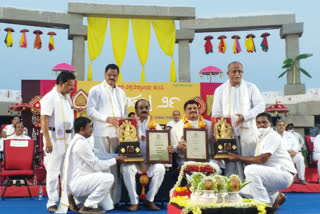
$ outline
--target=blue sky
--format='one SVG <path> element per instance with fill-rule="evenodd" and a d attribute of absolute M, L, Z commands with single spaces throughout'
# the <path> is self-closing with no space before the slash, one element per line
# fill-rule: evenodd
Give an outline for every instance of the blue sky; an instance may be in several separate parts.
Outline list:
<path fill-rule="evenodd" d="M 235 60 L 242 62 L 244 66 L 244 79 L 253 82 L 263 91 L 282 91 L 286 82 L 286 77 L 280 79 L 276 78 L 281 72 L 282 63 L 285 58 L 285 41 L 279 37 L 279 30 L 264 30 L 262 31 L 207 33 L 196 34 L 193 42 L 190 46 L 191 54 L 191 82 L 209 81 L 205 78 L 201 79 L 198 73 L 204 67 L 211 65 L 219 67 L 225 72 L 228 63 Z M 54 65 L 62 62 L 71 63 L 72 51 L 72 41 L 67 39 L 67 30 L 43 28 L 0 23 L 0 76 L 0 89 L 21 89 L 21 79 L 55 79 L 56 75 L 51 75 L 51 70 Z M 269 12 L 276 13 L 289 12 L 296 13 L 296 22 L 304 22 L 304 32 L 300 40 L 300 53 L 313 53 L 314 56 L 301 62 L 301 66 L 312 75 L 312 80 L 302 75 L 302 82 L 309 88 L 319 88 L 320 74 L 315 62 L 320 59 L 320 45 L 318 37 L 320 33 L 319 23 L 320 17 L 318 13 L 319 4 L 317 0 L 302 1 L 292 0 L 275 0 L 263 1 L 244 0 L 240 1 L 234 0 L 217 1 L 211 0 L 113 0 L 88 0 L 80 2 L 115 4 L 126 4 L 172 6 L 187 6 L 196 7 L 196 17 L 234 16 L 244 14 Z M 153 31 L 152 32 L 148 59 L 145 67 L 146 73 L 146 82 L 168 82 L 170 70 L 170 58 L 163 53 L 158 44 Z M 34 9 L 67 12 L 68 1 L 64 0 L 0 0 L 0 6 L 16 7 L 26 9 Z M 140 81 L 141 66 L 137 56 L 130 28 L 126 55 L 121 69 L 124 81 Z M 40 29 L 46 33 L 50 31 L 56 31 L 55 44 L 56 50 L 49 52 L 48 47 L 49 36 L 43 33 L 42 38 L 43 49 L 39 50 L 33 49 L 34 34 L 28 32 L 28 49 L 22 49 L 17 46 L 21 35 L 19 31 L 24 28 L 31 30 Z M 99 81 L 103 80 L 104 69 L 107 64 L 114 63 L 109 25 L 102 53 L 93 63 L 93 80 Z M 235 33 L 243 38 L 249 33 L 257 34 L 255 41 L 257 52 L 249 55 L 245 50 L 236 56 L 232 52 L 233 40 L 229 37 Z M 12 48 L 6 48 L 3 41 L 6 35 L 4 28 L 11 26 L 17 31 L 13 34 L 14 44 Z M 204 42 L 203 38 L 207 35 L 212 35 L 216 38 L 212 42 L 214 47 L 214 54 L 205 55 L 203 46 Z M 228 36 L 226 54 L 219 54 L 217 48 L 219 42 L 216 37 L 223 34 Z M 262 52 L 260 46 L 261 39 L 260 35 L 264 32 L 268 32 L 272 35 L 268 39 L 270 49 L 268 53 Z M 176 45 L 175 54 L 176 69 L 178 72 L 178 48 Z M 213 79 L 218 82 L 226 81 L 226 76 Z M 89 61 L 86 47 L 86 73 Z M 240 39 L 242 50 L 244 50 L 244 39 Z"/>

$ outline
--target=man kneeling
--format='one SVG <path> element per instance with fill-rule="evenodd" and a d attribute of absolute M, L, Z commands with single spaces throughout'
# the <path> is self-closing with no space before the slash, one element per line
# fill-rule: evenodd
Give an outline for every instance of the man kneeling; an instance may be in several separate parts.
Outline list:
<path fill-rule="evenodd" d="M 248 186 L 251 190 L 252 195 L 254 200 L 272 205 L 274 209 L 278 209 L 280 206 L 286 199 L 283 193 L 279 193 L 279 191 L 288 187 L 292 184 L 294 176 L 297 172 L 286 148 L 281 142 L 281 137 L 274 131 L 270 127 L 272 119 L 268 113 L 259 113 L 256 118 L 256 123 L 258 130 L 258 140 L 254 157 L 245 157 L 230 153 L 229 159 L 232 161 L 241 161 L 250 165 L 246 166 L 244 171 L 246 178 L 246 180 L 251 183 Z"/>
<path fill-rule="evenodd" d="M 59 207 L 56 213 L 66 213 L 68 209 L 69 203 L 71 211 L 78 211 L 81 213 L 105 213 L 105 211 L 113 209 L 113 202 L 110 195 L 110 191 L 114 182 L 113 174 L 100 172 L 106 170 L 117 163 L 124 163 L 124 156 L 118 156 L 115 158 L 107 160 L 99 160 L 94 154 L 87 139 L 92 135 L 92 129 L 93 131 L 91 120 L 85 117 L 79 117 L 74 122 L 75 135 L 67 149 L 64 166 L 63 186 L 61 200 Z M 72 195 L 84 205 L 79 210 L 75 204 L 72 196 Z"/>

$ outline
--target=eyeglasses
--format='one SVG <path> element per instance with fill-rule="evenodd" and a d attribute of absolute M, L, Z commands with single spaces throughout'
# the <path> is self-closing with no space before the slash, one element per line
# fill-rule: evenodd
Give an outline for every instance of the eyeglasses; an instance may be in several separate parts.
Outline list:
<path fill-rule="evenodd" d="M 139 110 L 143 110 L 144 109 L 149 110 L 151 108 L 148 106 L 139 106 L 138 108 Z"/>

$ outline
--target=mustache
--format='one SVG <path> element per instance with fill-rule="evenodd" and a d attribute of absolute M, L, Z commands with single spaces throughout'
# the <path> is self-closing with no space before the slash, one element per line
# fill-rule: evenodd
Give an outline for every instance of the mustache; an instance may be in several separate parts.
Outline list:
<path fill-rule="evenodd" d="M 191 113 L 190 111 L 190 114 L 195 113 L 196 115 L 197 112 L 196 111 L 192 111 Z"/>
<path fill-rule="evenodd" d="M 148 114 L 148 112 L 146 111 L 142 111 L 141 114 L 146 113 L 144 114 Z"/>

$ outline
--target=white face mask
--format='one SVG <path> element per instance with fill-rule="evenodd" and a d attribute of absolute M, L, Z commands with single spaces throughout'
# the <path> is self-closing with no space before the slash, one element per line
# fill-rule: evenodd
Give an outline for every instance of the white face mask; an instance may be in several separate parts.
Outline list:
<path fill-rule="evenodd" d="M 262 136 L 269 132 L 271 128 L 270 127 L 270 126 L 266 128 L 258 128 L 258 135 L 261 136 Z"/>
<path fill-rule="evenodd" d="M 290 129 L 292 130 L 287 130 L 292 133 L 294 132 L 294 129 Z"/>

